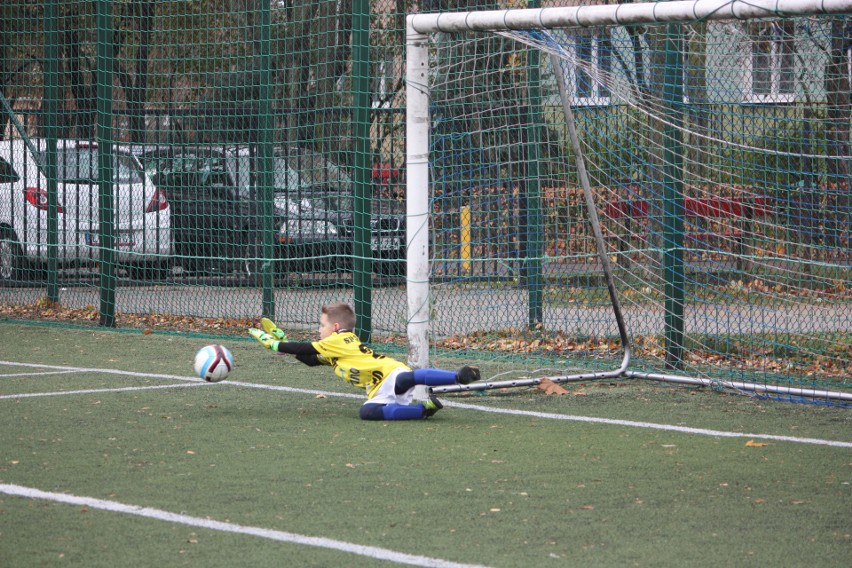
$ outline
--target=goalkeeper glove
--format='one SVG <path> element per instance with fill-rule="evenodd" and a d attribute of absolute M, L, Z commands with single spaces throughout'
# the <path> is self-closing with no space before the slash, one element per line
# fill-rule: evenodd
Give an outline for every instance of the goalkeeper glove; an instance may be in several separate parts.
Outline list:
<path fill-rule="evenodd" d="M 287 340 L 286 334 L 273 322 L 267 318 L 262 318 L 261 322 L 263 329 L 267 334 L 272 335 L 276 339 L 280 341 L 286 342 Z"/>
<path fill-rule="evenodd" d="M 273 351 L 277 352 L 280 341 L 276 339 L 271 335 L 261 330 L 254 328 L 250 328 L 248 331 L 249 335 L 259 342 L 265 347 Z"/>

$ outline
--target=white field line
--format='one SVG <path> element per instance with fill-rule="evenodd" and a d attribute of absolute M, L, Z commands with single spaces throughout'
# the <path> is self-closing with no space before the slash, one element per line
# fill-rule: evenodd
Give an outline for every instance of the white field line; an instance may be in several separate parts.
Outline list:
<path fill-rule="evenodd" d="M 65 370 L 63 371 L 32 372 L 30 373 L 18 373 L 4 374 L 0 375 L 0 379 L 19 377 L 34 376 L 43 376 L 54 375 L 73 374 L 82 372 L 77 370 Z"/>
<path fill-rule="evenodd" d="M 406 565 L 439 568 L 486 568 L 482 565 L 464 564 L 428 557 L 407 554 L 383 548 L 362 545 L 321 537 L 315 537 L 269 529 L 235 524 L 170 512 L 158 509 L 131 505 L 89 497 L 82 497 L 62 493 L 48 492 L 17 485 L 0 484 L 0 492 L 8 495 L 45 500 L 119 513 L 127 514 L 217 531 L 254 536 L 271 540 L 328 549 Z"/>
<path fill-rule="evenodd" d="M 545 419 L 613 425 L 626 427 L 652 429 L 706 436 L 730 438 L 744 438 L 848 448 L 852 448 L 852 442 L 765 434 L 754 434 L 741 432 L 716 430 L 624 420 L 540 412 L 512 409 L 496 408 L 444 400 L 444 406 L 477 411 Z M 11 365 L 114 374 L 139 377 L 170 379 L 192 382 L 198 384 L 209 384 L 197 378 L 173 375 L 142 373 L 108 369 L 63 367 L 57 366 L 0 361 L 0 365 Z M 343 398 L 364 399 L 362 395 L 235 381 L 223 381 L 219 384 L 275 391 Z M 129 387 L 134 390 L 142 390 L 162 387 Z M 104 389 L 96 392 L 115 392 L 126 389 Z M 7 395 L 0 398 L 20 398 L 27 395 Z M 29 396 L 50 396 L 52 393 L 35 393 Z M 57 392 L 56 395 L 75 394 L 74 392 Z"/>
<path fill-rule="evenodd" d="M 852 442 L 848 442 L 810 438 L 763 434 L 752 434 L 739 432 L 715 430 L 617 419 L 613 419 L 567 415 L 486 407 L 455 402 L 441 401 L 447 406 L 500 414 L 519 415 L 555 420 L 561 420 L 622 426 L 637 428 L 643 428 L 686 433 L 707 436 L 730 438 L 744 438 L 799 443 L 847 448 L 852 448 Z"/>
<path fill-rule="evenodd" d="M 38 393 L 27 393 L 8 395 L 0 395 L 0 400 L 7 399 L 15 399 L 45 397 L 56 396 L 73 395 L 107 393 L 111 393 L 135 391 L 193 387 L 206 385 L 212 383 L 204 383 L 199 381 L 197 384 L 189 383 L 161 385 L 153 385 L 141 387 L 127 387 L 103 389 L 90 389 L 67 391 L 61 391 Z"/>
<path fill-rule="evenodd" d="M 0 360 L 0 366 L 16 366 L 28 368 L 39 368 L 63 371 L 101 373 L 146 378 L 156 378 L 186 381 L 202 382 L 200 378 L 176 375 L 144 373 L 111 369 L 63 366 L 54 365 L 26 363 Z"/>

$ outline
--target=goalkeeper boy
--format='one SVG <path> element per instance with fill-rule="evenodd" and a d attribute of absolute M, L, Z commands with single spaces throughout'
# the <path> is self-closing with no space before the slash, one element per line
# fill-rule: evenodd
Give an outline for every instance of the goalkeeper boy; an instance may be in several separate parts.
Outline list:
<path fill-rule="evenodd" d="M 332 367 L 336 375 L 356 387 L 366 389 L 367 400 L 360 409 L 360 418 L 364 420 L 407 420 L 429 418 L 444 406 L 432 395 L 425 401 L 415 403 L 413 399 L 415 385 L 423 385 L 430 387 L 460 383 L 467 384 L 480 379 L 480 373 L 477 367 L 464 366 L 458 372 L 438 369 L 412 369 L 397 360 L 377 353 L 361 342 L 353 331 L 356 321 L 354 310 L 347 303 L 335 303 L 324 306 L 321 312 L 319 330 L 320 341 L 310 342 L 288 342 L 285 333 L 267 318 L 261 320 L 263 330 L 251 328 L 248 333 L 267 348 L 277 352 L 295 355 L 296 359 L 310 366 L 327 365 Z"/>

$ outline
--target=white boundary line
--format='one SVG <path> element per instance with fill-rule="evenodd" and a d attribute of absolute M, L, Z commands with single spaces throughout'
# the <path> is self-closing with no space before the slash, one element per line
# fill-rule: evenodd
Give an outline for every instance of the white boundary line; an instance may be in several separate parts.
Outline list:
<path fill-rule="evenodd" d="M 37 364 L 0 360 L 0 366 L 18 366 L 28 368 L 40 368 L 64 371 L 81 372 L 104 373 L 145 378 L 157 378 L 179 380 L 184 381 L 203 382 L 195 377 L 176 375 L 144 373 L 114 369 L 93 368 L 51 365 L 47 364 Z"/>
<path fill-rule="evenodd" d="M 790 442 L 848 448 L 852 448 L 852 442 L 847 442 L 821 439 L 762 434 L 753 434 L 688 427 L 626 420 L 579 416 L 516 410 L 485 407 L 455 402 L 444 401 L 444 406 L 448 406 L 501 414 L 520 415 L 555 420 L 562 420 L 591 423 L 604 424 L 678 432 L 707 436 L 731 438 L 743 438 Z"/>
<path fill-rule="evenodd" d="M 537 418 L 642 428 L 724 438 L 745 438 L 846 448 L 852 448 L 852 442 L 763 434 L 754 434 L 633 421 L 521 410 L 496 408 L 450 401 L 444 401 L 445 406 L 491 413 L 533 417 Z M 200 385 L 210 384 L 193 377 L 161 374 L 141 373 L 109 369 L 81 368 L 0 361 L 0 366 L 18 366 L 114 374 L 139 377 L 169 379 L 185 381 Z M 239 387 L 343 398 L 364 399 L 361 395 L 291 387 L 234 381 L 224 381 L 215 384 L 225 384 Z M 174 387 L 179 385 L 131 387 L 124 389 L 99 389 L 90 392 L 120 392 L 126 390 L 139 390 Z M 35 393 L 28 395 L 7 395 L 0 398 L 21 398 L 27 396 L 46 396 L 68 394 L 88 393 L 85 391 L 70 391 L 53 393 Z"/>
<path fill-rule="evenodd" d="M 407 554 L 383 548 L 355 544 L 322 537 L 314 537 L 281 531 L 218 521 L 165 511 L 158 509 L 123 504 L 118 502 L 38 490 L 18 485 L 0 484 L 0 493 L 34 499 L 40 499 L 148 518 L 217 531 L 254 536 L 271 540 L 334 550 L 352 554 L 414 566 L 438 568 L 487 568 L 481 565 L 457 563 L 440 559 Z"/>
<path fill-rule="evenodd" d="M 28 373 L 18 373 L 4 374 L 0 375 L 0 379 L 13 378 L 19 377 L 34 376 L 42 376 L 55 375 L 72 374 L 79 373 L 82 371 L 74 370 L 65 370 L 61 371 L 34 372 Z"/>
<path fill-rule="evenodd" d="M 27 393 L 8 395 L 0 395 L 0 400 L 7 399 L 17 399 L 56 396 L 85 394 L 112 393 L 134 391 L 163 389 L 174 388 L 185 388 L 190 387 L 203 386 L 212 383 L 205 383 L 199 382 L 196 384 L 189 383 L 162 385 L 153 385 L 141 387 L 130 387 L 103 389 L 91 389 L 68 391 L 60 391 L 40 393 Z"/>

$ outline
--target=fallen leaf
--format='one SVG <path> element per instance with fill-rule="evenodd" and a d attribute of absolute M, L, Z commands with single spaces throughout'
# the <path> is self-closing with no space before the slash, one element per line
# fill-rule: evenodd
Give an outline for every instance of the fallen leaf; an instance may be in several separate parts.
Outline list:
<path fill-rule="evenodd" d="M 316 394 L 316 399 L 322 399 L 327 398 L 327 396 L 323 394 L 318 394 L 317 396 Z"/>
<path fill-rule="evenodd" d="M 568 391 L 556 383 L 549 379 L 545 379 L 547 378 L 541 380 L 537 387 L 538 389 L 549 395 L 565 395 L 570 393 Z"/>
<path fill-rule="evenodd" d="M 768 443 L 758 442 L 752 441 L 754 440 L 750 440 L 745 443 L 746 448 L 747 447 L 763 447 L 768 445 Z"/>

